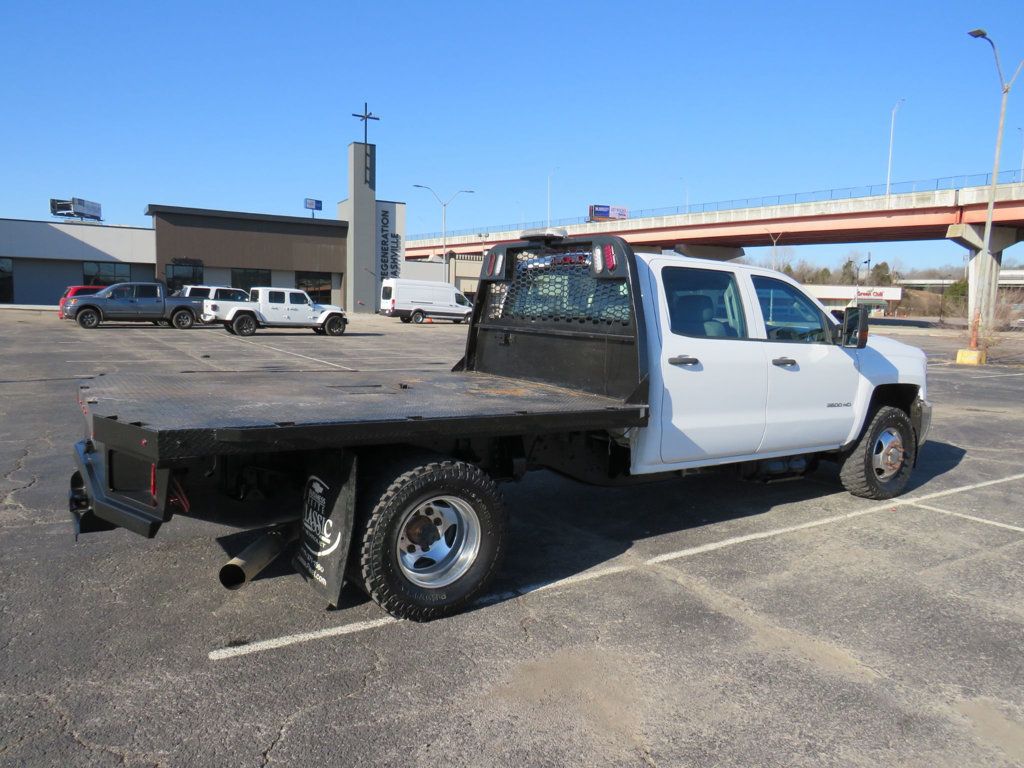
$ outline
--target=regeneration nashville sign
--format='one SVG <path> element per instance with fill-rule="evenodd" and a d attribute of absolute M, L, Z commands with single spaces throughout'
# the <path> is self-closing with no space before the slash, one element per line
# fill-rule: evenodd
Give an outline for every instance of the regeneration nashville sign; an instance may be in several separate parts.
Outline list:
<path fill-rule="evenodd" d="M 385 201 L 376 201 L 376 219 L 378 226 L 376 245 L 376 271 L 380 280 L 399 277 L 404 256 L 404 245 L 402 231 L 401 213 L 397 203 Z"/>

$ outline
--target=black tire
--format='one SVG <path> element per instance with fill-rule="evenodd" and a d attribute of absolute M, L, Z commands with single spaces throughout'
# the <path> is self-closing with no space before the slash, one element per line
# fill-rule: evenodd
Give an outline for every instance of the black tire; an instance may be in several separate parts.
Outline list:
<path fill-rule="evenodd" d="M 75 316 L 76 321 L 81 328 L 86 329 L 96 329 L 100 324 L 101 318 L 99 313 L 96 309 L 90 308 L 82 308 Z"/>
<path fill-rule="evenodd" d="M 402 323 L 406 323 L 407 324 L 412 322 L 412 318 L 408 316 L 400 316 L 400 319 Z"/>
<path fill-rule="evenodd" d="M 912 424 L 906 412 L 894 407 L 884 406 L 875 413 L 855 446 L 841 463 L 840 479 L 847 491 L 856 496 L 877 500 L 889 499 L 901 494 L 906 486 L 916 459 L 916 440 Z"/>
<path fill-rule="evenodd" d="M 161 325 L 161 321 L 157 320 L 152 320 L 154 321 L 151 321 L 153 325 L 158 327 Z"/>
<path fill-rule="evenodd" d="M 312 329 L 315 334 L 320 335 L 324 335 L 326 332 L 323 327 L 313 327 Z"/>
<path fill-rule="evenodd" d="M 346 319 L 338 315 L 332 315 L 325 320 L 323 328 L 327 335 L 334 336 L 342 336 L 345 332 L 347 325 Z"/>
<path fill-rule="evenodd" d="M 160 326 L 161 327 L 172 327 L 170 321 L 168 320 L 163 319 L 156 321 L 156 324 Z"/>
<path fill-rule="evenodd" d="M 231 324 L 225 322 L 223 325 L 224 329 L 230 334 L 232 335 L 236 335 L 236 333 L 234 329 Z"/>
<path fill-rule="evenodd" d="M 195 317 L 189 310 L 178 310 L 170 318 L 172 326 L 179 330 L 187 330 L 192 328 L 195 323 Z"/>
<path fill-rule="evenodd" d="M 455 324 L 460 324 L 463 322 L 463 318 L 456 318 L 451 321 Z"/>
<path fill-rule="evenodd" d="M 422 324 L 426 318 L 425 314 L 421 310 L 417 310 L 412 313 L 411 317 L 411 321 L 416 324 Z"/>
<path fill-rule="evenodd" d="M 503 502 L 495 482 L 478 468 L 465 462 L 450 460 L 426 461 L 422 456 L 397 465 L 391 464 L 392 471 L 367 484 L 359 499 L 361 525 L 356 528 L 353 551 L 358 553 L 358 581 L 369 596 L 386 611 L 397 618 L 426 621 L 455 613 L 473 602 L 486 588 L 496 572 L 504 547 L 506 516 Z M 414 520 L 428 520 L 426 531 L 435 530 L 431 505 L 441 497 L 454 500 L 472 509 L 474 522 L 451 535 L 452 541 L 466 540 L 465 529 L 474 527 L 477 543 L 472 557 L 449 566 L 459 568 L 453 581 L 433 587 L 417 583 L 407 573 L 408 565 L 399 560 L 398 546 L 408 534 Z M 436 543 L 449 538 L 450 528 L 435 538 Z M 423 508 L 429 511 L 422 518 L 416 513 Z"/>
<path fill-rule="evenodd" d="M 231 323 L 232 328 L 235 334 L 239 336 L 246 337 L 254 335 L 257 328 L 257 323 L 255 319 L 251 314 L 244 313 L 236 316 Z"/>

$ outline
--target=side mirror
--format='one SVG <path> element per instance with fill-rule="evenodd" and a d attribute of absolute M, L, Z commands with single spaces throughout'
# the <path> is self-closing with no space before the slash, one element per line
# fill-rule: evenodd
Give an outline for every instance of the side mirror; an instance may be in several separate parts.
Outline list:
<path fill-rule="evenodd" d="M 868 335 L 869 313 L 867 306 L 858 305 L 845 310 L 842 326 L 842 333 L 840 345 L 844 347 L 860 349 L 866 347 Z"/>

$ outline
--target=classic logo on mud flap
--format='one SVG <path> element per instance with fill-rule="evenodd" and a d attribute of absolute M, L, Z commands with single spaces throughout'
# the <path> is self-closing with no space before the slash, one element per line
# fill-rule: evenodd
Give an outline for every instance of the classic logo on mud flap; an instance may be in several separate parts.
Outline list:
<path fill-rule="evenodd" d="M 317 558 L 331 554 L 339 546 L 341 539 L 341 531 L 333 532 L 333 522 L 329 519 L 328 500 L 330 488 L 324 481 L 315 476 L 311 476 L 307 483 L 303 521 L 304 532 L 303 543 L 312 555 Z"/>

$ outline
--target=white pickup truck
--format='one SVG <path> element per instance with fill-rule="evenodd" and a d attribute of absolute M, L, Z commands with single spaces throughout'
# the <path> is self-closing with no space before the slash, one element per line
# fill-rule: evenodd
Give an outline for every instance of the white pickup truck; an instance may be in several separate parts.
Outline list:
<path fill-rule="evenodd" d="M 347 316 L 340 306 L 316 304 L 303 290 L 269 287 L 254 287 L 250 291 L 248 300 L 237 301 L 210 299 L 204 301 L 201 319 L 205 323 L 221 323 L 229 333 L 241 336 L 252 336 L 258 328 L 277 327 L 296 327 L 309 328 L 319 335 L 342 336 L 347 328 Z"/>
<path fill-rule="evenodd" d="M 346 578 L 395 616 L 425 621 L 469 605 L 486 588 L 506 547 L 507 514 L 496 482 L 516 480 L 532 469 L 548 469 L 595 485 L 623 485 L 730 466 L 739 479 L 770 481 L 805 476 L 823 460 L 837 462 L 842 484 L 854 495 L 884 500 L 904 491 L 930 424 L 925 355 L 918 349 L 867 333 L 867 313 L 850 307 L 841 325 L 794 281 L 776 272 L 733 263 L 636 253 L 621 239 L 605 236 L 567 238 L 548 235 L 493 247 L 484 260 L 464 357 L 451 372 L 375 371 L 248 374 L 241 388 L 234 373 L 204 374 L 202 392 L 191 377 L 109 375 L 88 381 L 80 394 L 90 436 L 75 447 L 79 470 L 71 478 L 71 512 L 79 533 L 121 526 L 150 537 L 177 512 L 270 526 L 290 515 L 292 521 L 270 530 L 220 572 L 223 585 L 239 588 L 299 537 L 295 567 L 325 601 L 336 605 Z M 560 504 L 582 504 L 568 488 Z"/>

